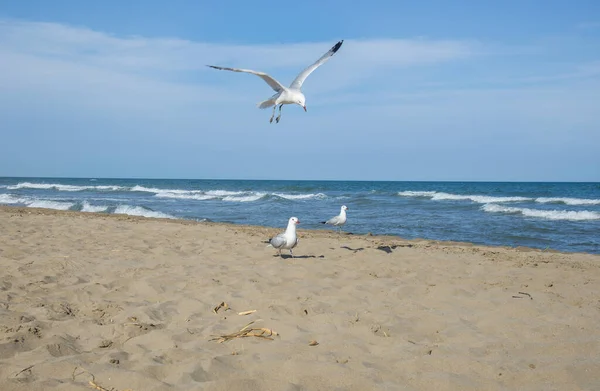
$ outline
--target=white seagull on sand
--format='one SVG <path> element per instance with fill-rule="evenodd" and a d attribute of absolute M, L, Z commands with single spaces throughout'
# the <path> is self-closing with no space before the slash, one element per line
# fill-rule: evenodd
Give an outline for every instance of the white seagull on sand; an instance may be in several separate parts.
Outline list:
<path fill-rule="evenodd" d="M 279 114 L 276 119 L 277 124 L 281 117 L 282 106 L 286 104 L 299 104 L 306 113 L 305 95 L 300 91 L 305 80 L 311 73 L 335 54 L 342 46 L 343 40 L 337 43 L 326 53 L 314 63 L 302 71 L 294 80 L 289 87 L 285 87 L 278 81 L 266 73 L 245 69 L 232 68 L 209 65 L 206 66 L 216 69 L 254 74 L 262 78 L 276 93 L 270 98 L 258 104 L 258 108 L 263 109 L 273 106 L 272 116 L 270 118 L 270 123 L 272 122 L 277 106 L 279 106 Z"/>
<path fill-rule="evenodd" d="M 341 232 L 341 226 L 342 226 L 346 223 L 347 219 L 346 212 L 349 209 L 344 205 L 341 206 L 340 214 L 326 221 L 320 222 L 323 224 L 327 224 L 331 225 L 336 226 L 339 228 L 339 232 Z"/>
<path fill-rule="evenodd" d="M 280 256 L 282 257 L 281 250 L 288 248 L 293 259 L 293 254 L 292 249 L 298 244 L 299 240 L 296 234 L 296 225 L 300 223 L 299 219 L 296 217 L 291 217 L 288 222 L 285 232 L 279 234 L 269 239 L 269 246 L 276 248 L 278 251 Z"/>

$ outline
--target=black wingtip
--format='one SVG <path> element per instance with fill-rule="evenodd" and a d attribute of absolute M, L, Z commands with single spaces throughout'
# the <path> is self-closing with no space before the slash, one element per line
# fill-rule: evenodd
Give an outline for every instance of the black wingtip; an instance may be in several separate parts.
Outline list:
<path fill-rule="evenodd" d="M 339 42 L 335 44 L 331 50 L 332 50 L 332 53 L 336 53 L 340 48 L 342 45 L 344 41 L 345 40 L 340 40 Z"/>
<path fill-rule="evenodd" d="M 319 222 L 322 224 L 326 224 L 326 222 L 322 221 L 324 222 Z"/>

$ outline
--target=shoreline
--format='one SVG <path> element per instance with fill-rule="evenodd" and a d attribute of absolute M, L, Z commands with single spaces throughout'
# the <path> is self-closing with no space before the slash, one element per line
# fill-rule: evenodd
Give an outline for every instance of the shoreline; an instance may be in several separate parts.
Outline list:
<path fill-rule="evenodd" d="M 197 224 L 209 226 L 221 226 L 225 227 L 252 230 L 262 229 L 263 230 L 282 232 L 285 230 L 285 223 L 280 227 L 273 227 L 254 225 L 239 224 L 226 222 L 202 221 L 179 218 L 172 218 L 150 217 L 120 214 L 97 212 L 87 212 L 67 210 L 61 210 L 46 208 L 0 205 L 0 213 L 11 213 L 49 215 L 81 215 L 98 217 L 113 218 L 124 221 L 158 221 L 186 225 L 193 225 Z M 396 241 L 402 244 L 411 244 L 415 246 L 422 245 L 436 245 L 452 247 L 461 246 L 468 246 L 478 248 L 484 248 L 513 250 L 523 252 L 534 252 L 563 254 L 567 255 L 571 254 L 592 255 L 600 256 L 600 254 L 585 252 L 573 252 L 557 250 L 552 248 L 543 249 L 523 246 L 495 245 L 481 244 L 470 242 L 464 242 L 445 240 L 438 240 L 422 238 L 406 239 L 396 235 L 362 234 L 356 234 L 349 232 L 343 232 L 343 236 L 362 238 L 371 238 L 388 241 Z M 321 233 L 329 237 L 338 235 L 334 229 L 306 229 L 298 227 L 298 233 Z"/>
<path fill-rule="evenodd" d="M 600 389 L 600 255 L 471 245 L 462 243 L 407 240 L 387 236 L 339 235 L 335 231 L 299 230 L 300 243 L 294 250 L 294 258 L 266 246 L 264 240 L 283 229 L 241 225 L 45 209 L 0 207 L 0 362 L 0 390 L 5 391 L 74 391 L 89 388 L 92 381 L 104 389 L 143 391 L 376 390 L 522 390 L 527 391 Z M 238 334 L 247 326 L 256 334 L 244 337 Z"/>

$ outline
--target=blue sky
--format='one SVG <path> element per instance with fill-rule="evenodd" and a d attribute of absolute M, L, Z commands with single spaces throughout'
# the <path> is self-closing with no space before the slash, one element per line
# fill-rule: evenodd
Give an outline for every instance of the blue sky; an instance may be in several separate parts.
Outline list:
<path fill-rule="evenodd" d="M 100 2 L 24 0 L 0 3 L 0 176 L 40 176 L 270 179 L 562 181 L 600 181 L 600 1 L 480 1 L 364 2 L 355 6 L 343 1 L 311 1 L 256 4 L 251 2 L 145 1 L 106 1 Z M 272 96 L 270 88 L 256 76 L 211 70 L 205 64 L 250 68 L 266 72 L 288 85 L 296 74 L 323 54 L 339 39 L 346 40 L 338 53 L 309 77 L 303 86 L 309 112 L 286 105 L 280 124 L 269 124 L 270 111 L 257 109 L 255 104 Z"/>

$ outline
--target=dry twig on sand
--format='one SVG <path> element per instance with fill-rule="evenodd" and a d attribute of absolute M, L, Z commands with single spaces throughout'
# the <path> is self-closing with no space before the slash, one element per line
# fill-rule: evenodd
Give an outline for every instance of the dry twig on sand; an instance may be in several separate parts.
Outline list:
<path fill-rule="evenodd" d="M 230 334 L 220 335 L 210 339 L 212 341 L 216 341 L 220 343 L 226 342 L 236 338 L 255 337 L 271 340 L 273 340 L 272 336 L 276 336 L 280 334 L 271 329 L 265 328 L 249 328 L 256 321 L 252 321 L 238 331 Z"/>
<path fill-rule="evenodd" d="M 522 296 L 518 296 L 521 295 L 523 295 L 529 297 L 532 301 L 533 299 L 532 295 L 528 294 L 530 293 L 524 292 L 519 292 L 517 293 L 520 295 L 514 295 L 513 294 L 512 298 L 520 298 L 518 299 L 525 298 Z"/>
<path fill-rule="evenodd" d="M 73 381 L 75 381 L 75 377 L 84 373 L 88 373 L 92 378 L 88 383 L 89 386 L 99 391 L 117 391 L 117 390 L 113 388 L 109 389 L 103 387 L 96 383 L 96 380 L 94 374 L 93 374 L 87 370 L 81 367 L 76 366 L 73 371 L 72 376 Z M 84 372 L 81 372 L 75 375 L 75 371 L 79 368 Z M 132 391 L 134 390 L 128 389 L 122 390 L 124 391 Z"/>
<path fill-rule="evenodd" d="M 220 304 L 216 306 L 213 310 L 213 311 L 216 315 L 220 309 L 223 308 L 224 308 L 225 311 L 229 309 L 229 305 L 227 303 L 223 302 L 220 303 Z"/>
<path fill-rule="evenodd" d="M 14 375 L 14 377 L 16 377 L 20 375 L 22 373 L 28 370 L 29 370 L 35 366 L 35 364 L 31 365 L 21 370 Z"/>

